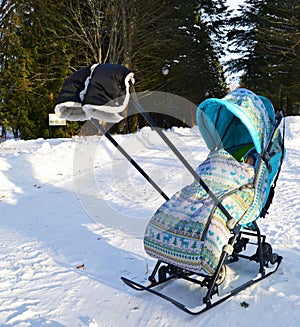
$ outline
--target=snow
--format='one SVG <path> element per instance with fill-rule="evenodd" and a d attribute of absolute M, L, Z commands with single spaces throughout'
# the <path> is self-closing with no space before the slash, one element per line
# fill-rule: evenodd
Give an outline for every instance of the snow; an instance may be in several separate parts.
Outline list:
<path fill-rule="evenodd" d="M 239 9 L 239 7 L 245 4 L 245 0 L 226 0 L 226 6 L 227 4 L 230 8 L 231 9 Z"/>
<path fill-rule="evenodd" d="M 0 143 L 0 265 L 0 326 L 36 326 L 67 327 L 86 326 L 90 327 L 141 326 L 234 326 L 253 327 L 262 326 L 295 327 L 300 325 L 300 197 L 299 193 L 300 165 L 300 117 L 287 117 L 286 122 L 286 156 L 278 182 L 273 203 L 266 218 L 259 220 L 259 225 L 276 252 L 284 257 L 283 262 L 275 274 L 200 316 L 190 316 L 169 303 L 151 294 L 132 290 L 120 280 L 121 275 L 145 284 L 156 261 L 145 253 L 143 247 L 143 236 L 145 227 L 151 216 L 164 200 L 115 149 L 105 138 L 93 136 L 68 139 L 9 140 Z M 114 136 L 117 140 L 169 196 L 193 179 L 154 132 L 149 128 L 144 128 L 135 134 Z M 207 151 L 196 128 L 174 128 L 167 131 L 167 135 L 195 168 L 206 157 Z M 162 290 L 191 306 L 200 304 L 202 292 L 197 288 L 175 281 Z M 247 269 L 241 264 L 230 270 L 224 287 L 228 287 Z M 258 265 L 253 262 L 249 264 L 255 271 Z M 244 301 L 249 307 L 240 306 Z"/>

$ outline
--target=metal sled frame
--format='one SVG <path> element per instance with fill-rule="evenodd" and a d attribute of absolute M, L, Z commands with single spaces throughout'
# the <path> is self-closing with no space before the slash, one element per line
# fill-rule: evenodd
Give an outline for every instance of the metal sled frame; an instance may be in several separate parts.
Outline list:
<path fill-rule="evenodd" d="M 256 221 L 252 222 L 251 227 L 245 230 L 241 230 L 241 226 L 232 224 L 234 219 L 223 206 L 218 199 L 208 187 L 201 178 L 156 124 L 139 102 L 132 85 L 132 91 L 131 96 L 133 103 L 137 110 L 168 146 L 213 200 L 215 204 L 224 214 L 228 218 L 227 223 L 231 230 L 232 236 L 223 250 L 215 273 L 211 276 L 198 274 L 194 272 L 180 268 L 168 263 L 159 260 L 149 277 L 150 285 L 146 286 L 121 276 L 122 281 L 133 289 L 140 291 L 147 291 L 160 297 L 168 301 L 180 309 L 192 315 L 200 314 L 221 303 L 245 289 L 268 277 L 272 274 L 276 272 L 283 258 L 272 251 L 271 245 L 265 242 L 265 236 L 261 234 Z M 198 310 L 189 309 L 184 304 L 177 301 L 160 292 L 153 289 L 154 287 L 175 279 L 183 279 L 201 286 L 207 288 L 207 292 L 203 299 L 202 307 Z M 225 295 L 219 296 L 219 286 L 226 273 L 224 266 L 237 261 L 241 258 L 257 262 L 259 265 L 258 275 L 252 279 L 234 289 Z M 92 123 L 99 129 L 124 156 L 143 176 L 167 201 L 169 198 L 160 188 L 113 138 L 97 120 L 92 119 Z M 245 250 L 248 243 L 257 245 L 257 252 L 249 257 L 240 253 Z M 274 127 L 272 135 L 274 134 L 283 116 L 281 113 L 277 118 Z M 251 243 L 249 238 L 243 236 L 256 237 L 256 243 Z M 261 213 L 260 217 L 264 217 L 266 211 L 264 207 Z M 284 155 L 284 144 L 281 151 Z M 269 269 L 269 263 L 274 267 Z M 277 180 L 280 169 L 275 179 Z M 220 297 L 215 301 L 216 296 Z M 271 149 L 271 144 L 267 147 Z M 266 162 L 268 158 L 264 158 Z"/>
<path fill-rule="evenodd" d="M 218 305 L 247 288 L 270 276 L 276 272 L 283 258 L 272 251 L 271 245 L 265 242 L 266 237 L 260 233 L 257 223 L 253 222 L 251 229 L 240 230 L 238 226 L 234 231 L 229 243 L 233 248 L 233 253 L 228 253 L 228 247 L 224 248 L 217 268 L 215 272 L 212 276 L 199 274 L 191 271 L 180 268 L 162 261 L 158 260 L 149 278 L 150 284 L 146 286 L 121 276 L 121 278 L 125 284 L 138 291 L 147 291 L 166 300 L 185 312 L 192 315 L 198 315 Z M 186 305 L 168 296 L 161 292 L 154 290 L 155 287 L 163 284 L 175 279 L 183 279 L 203 287 L 207 288 L 207 292 L 203 299 L 203 303 L 198 304 L 194 309 L 186 307 Z M 226 266 L 233 262 L 237 262 L 240 258 L 257 262 L 259 266 L 258 275 L 227 293 L 220 296 L 219 288 L 225 277 L 226 271 Z M 251 256 L 241 254 L 242 251 L 245 250 L 248 243 L 257 246 L 257 251 Z M 256 242 L 250 242 L 253 236 Z M 270 263 L 273 267 L 269 267 Z"/>

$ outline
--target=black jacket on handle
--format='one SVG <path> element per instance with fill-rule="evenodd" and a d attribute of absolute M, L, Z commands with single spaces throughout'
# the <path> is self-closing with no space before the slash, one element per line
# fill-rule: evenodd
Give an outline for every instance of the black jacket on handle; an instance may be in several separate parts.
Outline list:
<path fill-rule="evenodd" d="M 130 95 L 129 88 L 130 81 L 134 84 L 134 73 L 124 66 L 115 64 L 95 64 L 78 70 L 65 80 L 55 106 L 55 113 L 60 117 L 69 120 L 87 120 L 93 117 L 108 122 L 118 122 L 124 118 L 119 113 L 125 110 L 128 104 Z"/>

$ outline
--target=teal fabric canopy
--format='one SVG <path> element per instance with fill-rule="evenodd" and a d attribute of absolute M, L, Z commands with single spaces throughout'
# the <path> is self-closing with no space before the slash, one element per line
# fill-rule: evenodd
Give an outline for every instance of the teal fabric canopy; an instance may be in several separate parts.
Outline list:
<path fill-rule="evenodd" d="M 223 99 L 212 98 L 205 100 L 198 106 L 196 114 L 197 124 L 206 144 L 209 149 L 215 149 L 219 148 L 230 149 L 234 149 L 246 145 L 253 144 L 260 155 L 267 145 L 270 136 L 272 124 L 274 117 L 274 110 L 272 104 L 267 98 L 261 97 L 249 90 L 243 88 L 239 88 L 229 93 Z"/>

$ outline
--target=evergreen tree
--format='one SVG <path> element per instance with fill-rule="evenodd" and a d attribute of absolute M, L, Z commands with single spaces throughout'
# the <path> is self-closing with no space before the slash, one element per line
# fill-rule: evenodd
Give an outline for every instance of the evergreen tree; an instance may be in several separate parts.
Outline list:
<path fill-rule="evenodd" d="M 212 44 L 211 38 L 208 27 L 208 23 L 203 22 L 202 15 L 203 10 L 208 7 L 206 0 L 206 8 L 200 0 L 186 2 L 182 1 L 178 1 L 174 8 L 173 16 L 174 26 L 174 35 L 176 38 L 176 46 L 173 50 L 172 56 L 169 60 L 171 66 L 170 71 L 170 83 L 169 87 L 173 92 L 182 96 L 197 104 L 203 100 L 207 96 L 221 97 L 227 92 L 223 71 L 215 49 Z M 214 24 L 210 23 L 210 32 L 216 32 L 218 28 L 213 29 Z"/>
<path fill-rule="evenodd" d="M 63 80 L 61 73 L 65 66 L 62 60 L 58 47 L 53 47 L 53 42 L 49 42 L 50 36 L 44 27 L 45 20 L 50 23 L 56 9 L 52 8 L 52 16 L 48 14 L 51 7 L 51 3 L 45 4 L 38 1 L 7 1 L 2 3 L 1 40 L 2 38 L 1 51 L 1 112 L 5 119 L 5 124 L 13 128 L 15 136 L 20 136 L 25 139 L 48 136 L 48 113 L 53 112 L 54 102 L 54 94 L 61 87 L 61 83 L 56 83 Z"/>
<path fill-rule="evenodd" d="M 137 90 L 158 90 L 175 94 L 187 99 L 197 105 L 207 96 L 223 96 L 227 90 L 222 68 L 209 33 L 217 32 L 217 15 L 215 15 L 216 24 L 212 24 L 212 19 L 207 23 L 202 22 L 202 13 L 208 9 L 208 1 L 204 1 L 207 5 L 202 7 L 202 1 L 163 1 L 154 6 L 151 0 L 152 10 L 143 9 L 144 1 L 138 10 L 140 14 L 135 14 L 135 32 L 133 40 L 133 63 L 137 70 L 137 74 L 142 80 L 137 86 Z M 173 125 L 182 125 L 182 122 L 170 117 L 155 117 L 160 126 L 169 127 Z M 182 121 L 191 122 L 191 113 L 189 109 Z M 168 73 L 165 77 L 162 72 L 163 67 L 168 67 Z M 170 108 L 165 108 L 166 114 L 172 115 Z M 212 8 L 210 13 L 215 12 Z M 209 32 L 207 27 L 209 25 Z"/>
<path fill-rule="evenodd" d="M 5 127 L 12 127 L 15 137 L 19 136 L 20 131 L 22 127 L 29 130 L 33 127 L 31 122 L 28 118 L 28 112 L 31 102 L 30 96 L 31 86 L 29 75 L 32 63 L 28 49 L 25 48 L 22 41 L 22 31 L 21 27 L 23 23 L 22 3 L 11 1 L 2 2 L 1 38 L 2 39 L 1 50 L 1 114 Z"/>
<path fill-rule="evenodd" d="M 201 9 L 202 21 L 206 24 L 206 28 L 210 37 L 213 46 L 219 59 L 226 54 L 224 51 L 226 43 L 226 31 L 228 27 L 228 16 L 230 13 L 229 8 L 223 0 L 198 0 Z"/>
<path fill-rule="evenodd" d="M 240 58 L 231 61 L 229 67 L 232 72 L 243 71 L 244 73 L 241 80 L 242 85 L 251 89 L 255 92 L 267 96 L 272 101 L 277 108 L 284 106 L 287 110 L 287 115 L 295 112 L 296 103 L 299 103 L 299 67 L 300 63 L 299 44 L 299 6 L 298 1 L 292 1 L 288 3 L 282 0 L 274 2 L 257 0 L 247 0 L 241 11 L 241 15 L 232 19 L 231 23 L 234 28 L 228 35 L 231 45 L 231 52 L 235 54 L 241 54 Z M 286 100 L 283 104 L 283 99 Z"/>
<path fill-rule="evenodd" d="M 48 137 L 48 114 L 53 112 L 55 101 L 65 78 L 81 67 L 98 62 L 107 62 L 123 64 L 134 70 L 138 81 L 136 85 L 137 91 L 160 90 L 171 92 L 186 98 L 197 104 L 207 95 L 214 96 L 222 96 L 226 89 L 222 69 L 218 57 L 217 42 L 212 42 L 212 33 L 216 33 L 220 23 L 218 13 L 220 1 L 193 1 L 189 2 L 165 0 L 154 2 L 150 0 L 141 1 L 133 0 L 107 0 L 103 1 L 91 0 L 86 1 L 80 0 L 46 1 L 2 0 L 0 10 L 0 62 L 1 80 L 0 124 L 13 127 L 15 133 L 23 138 Z M 166 80 L 160 70 L 165 64 L 169 65 L 170 73 Z M 73 123 L 68 125 L 67 131 L 69 135 L 82 124 Z M 136 118 L 126 123 L 135 128 Z M 204 22 L 201 15 L 211 18 Z"/>
<path fill-rule="evenodd" d="M 265 74 L 272 77 L 278 89 L 273 91 L 273 96 L 277 95 L 277 103 L 279 107 L 285 107 L 288 114 L 298 114 L 300 103 L 300 83 L 299 79 L 300 73 L 300 45 L 299 41 L 300 31 L 300 6 L 299 1 L 294 0 L 289 2 L 281 1 L 272 2 L 268 6 L 268 14 L 266 17 L 266 24 L 260 32 L 265 39 L 265 51 L 273 61 L 270 60 L 264 70 Z"/>

